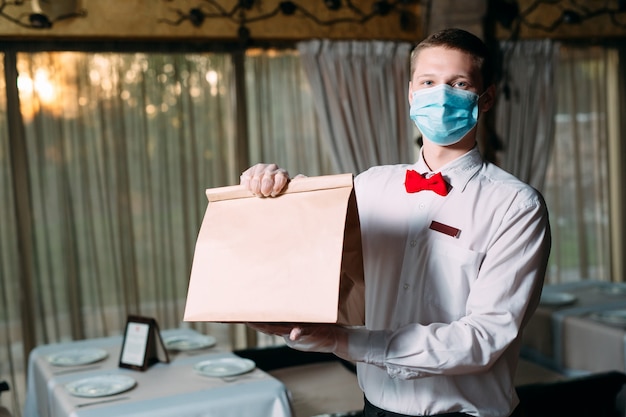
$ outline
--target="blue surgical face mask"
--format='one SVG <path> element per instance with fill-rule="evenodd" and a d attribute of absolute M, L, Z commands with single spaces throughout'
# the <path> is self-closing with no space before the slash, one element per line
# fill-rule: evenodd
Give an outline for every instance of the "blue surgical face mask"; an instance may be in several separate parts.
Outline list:
<path fill-rule="evenodd" d="M 446 84 L 441 84 L 434 87 L 417 90 L 413 94 L 410 109 L 410 117 L 421 132 L 424 137 L 437 145 L 446 146 L 457 143 L 472 129 L 476 126 L 478 117 L 478 103 L 480 96 L 473 92 L 452 87 Z"/>

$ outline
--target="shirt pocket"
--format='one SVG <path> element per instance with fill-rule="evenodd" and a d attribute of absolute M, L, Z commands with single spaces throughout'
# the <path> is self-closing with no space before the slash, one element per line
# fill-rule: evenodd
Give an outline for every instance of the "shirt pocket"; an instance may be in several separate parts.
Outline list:
<path fill-rule="evenodd" d="M 449 322 L 456 320 L 464 316 L 466 311 L 466 304 L 472 284 L 477 278 L 481 264 L 486 254 L 478 252 L 438 239 L 433 239 L 429 244 L 428 256 L 425 260 L 426 267 L 423 273 L 424 284 L 423 289 L 424 300 L 429 304 L 435 317 L 438 321 Z"/>

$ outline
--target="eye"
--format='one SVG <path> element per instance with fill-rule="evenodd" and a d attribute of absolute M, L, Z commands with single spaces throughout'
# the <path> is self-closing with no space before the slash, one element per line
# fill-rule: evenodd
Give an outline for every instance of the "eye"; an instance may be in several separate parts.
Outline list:
<path fill-rule="evenodd" d="M 457 81 L 452 84 L 453 87 L 458 88 L 465 89 L 469 87 L 469 84 L 465 81 Z"/>
<path fill-rule="evenodd" d="M 430 80 L 425 80 L 421 82 L 421 85 L 423 86 L 430 87 L 428 86 L 433 86 L 434 84 L 434 82 Z"/>

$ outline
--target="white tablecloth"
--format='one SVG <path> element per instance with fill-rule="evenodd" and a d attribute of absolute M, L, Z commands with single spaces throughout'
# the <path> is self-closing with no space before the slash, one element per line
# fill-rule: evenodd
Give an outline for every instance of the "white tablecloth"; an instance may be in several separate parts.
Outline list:
<path fill-rule="evenodd" d="M 594 313 L 626 309 L 626 286 L 607 282 L 589 281 L 577 282 L 545 286 L 544 293 L 567 293 L 576 297 L 575 302 L 563 305 L 540 305 L 524 332 L 522 353 L 525 357 L 566 373 L 572 374 L 615 370 L 626 372 L 626 327 L 603 322 L 593 317 Z"/>
<path fill-rule="evenodd" d="M 170 363 L 157 363 L 144 372 L 118 368 L 118 362 L 122 341 L 121 336 L 41 346 L 33 350 L 29 358 L 27 398 L 24 413 L 24 417 L 59 417 L 63 416 L 82 417 L 138 416 L 153 417 L 212 417 L 246 416 L 273 417 L 292 417 L 288 392 L 284 384 L 259 369 L 236 377 L 219 378 L 200 375 L 193 371 L 193 366 L 200 361 L 222 357 L 235 357 L 231 352 L 222 351 L 215 347 L 208 349 L 170 354 Z M 70 382 L 88 377 L 112 373 L 126 375 L 135 379 L 138 383 L 133 389 L 113 396 L 94 398 L 73 397 L 64 386 Z M 108 356 L 105 360 L 88 365 L 68 367 L 52 366 L 46 357 L 53 353 L 81 347 L 95 347 L 107 350 Z M 196 332 L 187 329 L 163 330 L 163 337 Z"/>

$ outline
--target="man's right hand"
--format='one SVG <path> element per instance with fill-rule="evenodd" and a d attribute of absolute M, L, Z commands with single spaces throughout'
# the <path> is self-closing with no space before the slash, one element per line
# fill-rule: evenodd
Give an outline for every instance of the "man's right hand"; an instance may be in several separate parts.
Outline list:
<path fill-rule="evenodd" d="M 267 164 L 259 163 L 249 168 L 240 175 L 240 184 L 246 187 L 255 195 L 261 197 L 275 197 L 284 191 L 290 180 L 288 172 L 284 169 L 280 168 L 275 164 Z"/>

